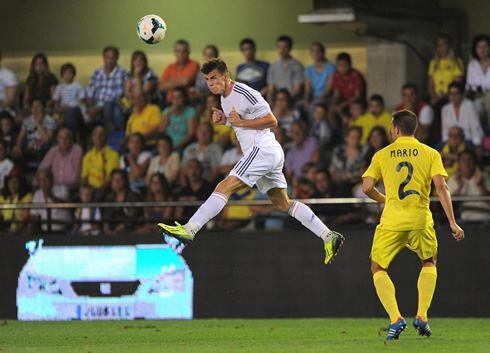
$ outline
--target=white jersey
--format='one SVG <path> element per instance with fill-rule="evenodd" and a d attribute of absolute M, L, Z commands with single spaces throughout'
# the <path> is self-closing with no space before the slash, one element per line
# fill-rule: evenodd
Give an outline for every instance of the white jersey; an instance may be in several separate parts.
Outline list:
<path fill-rule="evenodd" d="M 271 112 L 270 106 L 264 99 L 259 92 L 242 83 L 234 82 L 232 91 L 228 97 L 221 97 L 221 103 L 223 111 L 226 117 L 234 110 L 239 114 L 242 120 L 253 120 L 265 116 Z M 276 140 L 274 135 L 269 128 L 258 130 L 242 127 L 232 126 L 236 133 L 244 154 L 254 146 L 259 147 L 280 146 Z"/>

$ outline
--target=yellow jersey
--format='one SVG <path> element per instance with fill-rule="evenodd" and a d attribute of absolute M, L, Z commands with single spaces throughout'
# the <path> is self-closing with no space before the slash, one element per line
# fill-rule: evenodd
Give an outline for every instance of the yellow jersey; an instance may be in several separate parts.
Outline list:
<path fill-rule="evenodd" d="M 404 231 L 424 229 L 434 224 L 431 212 L 429 208 L 430 202 L 431 181 L 434 176 L 441 175 L 447 179 L 448 175 L 443 166 L 440 154 L 435 150 L 421 143 L 413 137 L 399 137 L 393 143 L 376 153 L 373 157 L 369 167 L 362 177 L 365 178 L 369 176 L 377 180 L 383 177 L 386 193 L 386 201 L 380 222 L 380 227 L 387 230 L 396 231 Z"/>
<path fill-rule="evenodd" d="M 445 59 L 440 59 L 438 63 L 437 63 L 436 59 L 431 60 L 429 66 L 428 75 L 433 78 L 434 85 L 434 89 L 437 95 L 447 94 L 449 84 L 453 82 L 455 77 L 462 76 L 464 75 L 464 66 L 463 62 L 461 58 L 456 58 L 456 61 Z"/>
<path fill-rule="evenodd" d="M 105 145 L 100 152 L 96 151 L 95 147 L 84 155 L 82 166 L 81 178 L 88 177 L 88 184 L 97 189 L 110 180 L 110 175 L 113 170 L 119 168 L 120 162 L 118 153 L 107 145 Z"/>
<path fill-rule="evenodd" d="M 151 104 L 147 104 L 141 112 L 140 112 L 135 108 L 128 121 L 126 127 L 126 136 L 134 132 L 139 132 L 144 135 L 149 132 L 153 130 L 157 129 L 161 119 L 161 113 L 160 108 L 156 105 Z M 146 146 L 154 146 L 156 142 L 155 138 L 150 140 L 146 140 Z"/>
<path fill-rule="evenodd" d="M 385 110 L 376 118 L 372 113 L 369 112 L 361 116 L 355 121 L 349 122 L 349 126 L 358 126 L 362 128 L 361 145 L 365 145 L 371 131 L 374 127 L 379 126 L 384 128 L 390 140 L 392 115 L 389 111 Z"/>

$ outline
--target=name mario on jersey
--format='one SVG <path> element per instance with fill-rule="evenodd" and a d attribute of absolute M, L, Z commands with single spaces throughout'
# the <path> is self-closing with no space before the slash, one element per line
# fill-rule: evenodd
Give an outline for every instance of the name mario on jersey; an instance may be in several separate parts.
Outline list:
<path fill-rule="evenodd" d="M 390 152 L 390 156 L 391 158 L 395 157 L 410 157 L 414 156 L 414 157 L 418 155 L 418 151 L 417 149 L 413 149 L 409 148 L 411 149 L 401 149 L 391 150 Z"/>

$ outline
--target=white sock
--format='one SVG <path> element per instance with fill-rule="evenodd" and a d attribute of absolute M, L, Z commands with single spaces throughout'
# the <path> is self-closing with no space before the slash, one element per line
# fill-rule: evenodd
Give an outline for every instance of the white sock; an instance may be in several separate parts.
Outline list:
<path fill-rule="evenodd" d="M 306 227 L 316 235 L 324 240 L 325 243 L 331 240 L 332 236 L 331 230 L 314 214 L 310 208 L 301 202 L 295 201 L 291 207 L 289 211 L 289 215 L 293 217 L 302 223 L 302 225 Z"/>
<path fill-rule="evenodd" d="M 200 207 L 196 213 L 191 217 L 189 221 L 185 226 L 187 233 L 191 235 L 195 235 L 208 221 L 218 215 L 224 207 L 228 201 L 226 196 L 216 191 L 214 191 L 208 199 Z"/>

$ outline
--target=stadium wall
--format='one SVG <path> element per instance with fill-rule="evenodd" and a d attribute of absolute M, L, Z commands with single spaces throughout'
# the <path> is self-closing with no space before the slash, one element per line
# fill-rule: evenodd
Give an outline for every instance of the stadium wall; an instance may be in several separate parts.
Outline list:
<path fill-rule="evenodd" d="M 375 293 L 370 272 L 369 252 L 374 229 L 340 228 L 348 239 L 332 265 L 326 266 L 322 263 L 324 253 L 320 240 L 303 230 L 294 231 L 293 227 L 281 232 L 258 231 L 253 233 L 237 232 L 204 232 L 198 236 L 194 244 L 182 253 L 194 276 L 194 318 L 340 317 L 386 317 L 385 313 Z M 439 250 L 438 283 L 430 313 L 431 317 L 490 317 L 490 303 L 487 298 L 490 288 L 490 258 L 486 252 L 490 247 L 488 230 L 467 230 L 467 239 L 460 243 L 453 240 L 448 227 L 438 230 Z M 0 237 L 0 304 L 0 318 L 16 318 L 15 295 L 18 275 L 28 257 L 24 244 L 33 238 L 15 237 Z M 409 317 L 415 314 L 417 302 L 417 280 L 420 269 L 420 263 L 416 255 L 404 249 L 393 263 L 389 271 L 397 290 L 397 297 L 402 314 Z M 138 243 L 162 243 L 161 236 L 132 236 L 104 237 L 44 237 L 45 245 L 75 246 L 80 245 L 128 245 Z"/>

